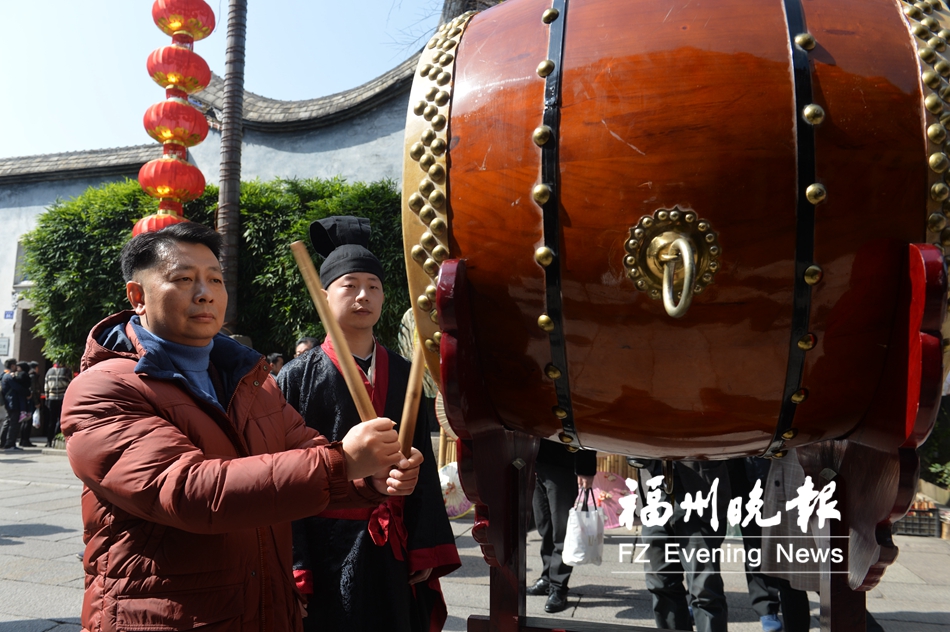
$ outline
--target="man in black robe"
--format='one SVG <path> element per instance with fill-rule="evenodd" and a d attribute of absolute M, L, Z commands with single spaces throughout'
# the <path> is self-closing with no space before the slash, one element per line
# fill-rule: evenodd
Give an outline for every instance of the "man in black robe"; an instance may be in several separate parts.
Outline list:
<path fill-rule="evenodd" d="M 413 444 L 424 456 L 416 489 L 411 496 L 383 503 L 374 510 L 334 510 L 294 523 L 294 568 L 298 586 L 308 599 L 305 630 L 380 630 L 425 632 L 442 629 L 447 615 L 438 578 L 461 566 L 445 510 L 424 412 L 420 410 Z M 378 259 L 367 249 L 370 232 L 368 220 L 354 217 L 332 217 L 312 223 L 310 231 L 315 250 L 326 258 L 320 269 L 329 305 L 361 370 L 364 383 L 376 410 L 400 424 L 410 367 L 406 360 L 376 342 L 372 331 L 380 316 L 383 300 L 383 269 Z M 343 437 L 360 419 L 341 372 L 332 340 L 328 336 L 322 345 L 305 352 L 286 365 L 276 378 L 289 403 L 298 410 L 308 425 L 321 431 L 331 442 Z"/>

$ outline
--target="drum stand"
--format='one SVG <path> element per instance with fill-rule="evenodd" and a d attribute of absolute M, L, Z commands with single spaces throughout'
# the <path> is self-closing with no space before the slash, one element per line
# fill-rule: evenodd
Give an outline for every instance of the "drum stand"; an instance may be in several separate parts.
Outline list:
<path fill-rule="evenodd" d="M 942 253 L 930 245 L 909 245 L 902 294 L 897 307 L 887 363 L 875 403 L 855 430 L 847 438 L 799 447 L 799 457 L 805 472 L 819 485 L 834 479 L 841 520 L 828 520 L 819 536 L 821 548 L 848 537 L 843 561 L 835 565 L 830 559 L 822 565 L 821 591 L 821 631 L 826 632 L 866 632 L 866 592 L 875 586 L 898 552 L 891 538 L 891 526 L 906 513 L 914 497 L 920 468 L 916 450 L 933 428 L 942 386 L 942 328 L 947 302 L 947 282 Z M 437 297 L 441 336 L 442 384 L 448 418 L 459 437 L 457 444 L 460 479 L 467 496 L 475 503 L 476 518 L 472 533 L 490 567 L 490 617 L 472 616 L 468 621 L 469 632 L 564 632 L 643 631 L 647 628 L 526 617 L 526 542 L 538 438 L 505 429 L 486 395 L 477 360 L 464 262 L 450 259 L 442 264 Z"/>

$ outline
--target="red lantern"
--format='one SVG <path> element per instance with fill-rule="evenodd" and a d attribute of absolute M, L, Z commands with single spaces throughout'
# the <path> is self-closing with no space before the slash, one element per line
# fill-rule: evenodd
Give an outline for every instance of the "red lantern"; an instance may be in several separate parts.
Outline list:
<path fill-rule="evenodd" d="M 211 72 L 207 63 L 198 55 L 192 51 L 181 46 L 172 45 L 159 48 L 151 53 L 147 62 L 147 69 L 154 81 L 164 88 L 177 88 L 189 94 L 203 90 L 210 82 Z"/>
<path fill-rule="evenodd" d="M 147 162 L 140 170 L 138 179 L 143 190 L 150 196 L 164 200 L 170 200 L 182 203 L 195 199 L 203 193 L 205 186 L 205 179 L 198 168 L 178 158 L 165 156 L 165 157 Z"/>
<path fill-rule="evenodd" d="M 215 19 L 214 14 L 210 6 L 202 0 L 156 0 L 152 9 L 152 15 L 156 25 L 164 32 L 171 36 L 182 32 L 186 33 L 195 41 L 208 37 L 215 28 Z"/>
<path fill-rule="evenodd" d="M 143 121 L 146 130 L 151 137 L 163 144 L 172 143 L 189 147 L 193 146 L 203 141 L 208 134 L 209 126 L 203 114 L 185 100 L 173 98 L 153 105 L 146 112 Z"/>
<path fill-rule="evenodd" d="M 146 216 L 137 221 L 132 230 L 133 237 L 145 232 L 156 232 L 174 224 L 190 221 L 177 214 L 161 212 Z"/>

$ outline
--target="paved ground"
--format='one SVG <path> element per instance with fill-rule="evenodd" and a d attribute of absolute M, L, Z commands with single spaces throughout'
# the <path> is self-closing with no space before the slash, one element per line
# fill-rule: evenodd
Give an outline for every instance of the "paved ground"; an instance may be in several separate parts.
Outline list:
<path fill-rule="evenodd" d="M 15 453 L 0 452 L 0 632 L 78 632 L 83 583 L 82 567 L 75 554 L 82 550 L 79 498 L 81 488 L 63 456 L 33 449 Z M 898 562 L 889 568 L 880 586 L 868 594 L 868 607 L 887 632 L 934 632 L 950 630 L 950 540 L 896 536 L 901 552 Z M 607 536 L 603 566 L 575 568 L 569 607 L 558 618 L 653 627 L 651 608 L 641 574 L 628 574 L 636 566 L 618 563 L 618 544 L 632 540 L 623 531 Z M 488 569 L 470 535 L 471 518 L 463 518 L 453 523 L 464 567 L 443 581 L 450 614 L 445 630 L 464 630 L 467 616 L 488 613 Z M 758 632 L 761 628 L 749 605 L 739 564 L 724 565 L 730 612 L 730 631 Z M 529 580 L 536 579 L 540 565 L 537 536 L 533 533 L 528 542 Z M 545 616 L 542 597 L 528 597 L 528 615 Z M 817 596 L 811 593 L 813 618 L 818 612 Z"/>

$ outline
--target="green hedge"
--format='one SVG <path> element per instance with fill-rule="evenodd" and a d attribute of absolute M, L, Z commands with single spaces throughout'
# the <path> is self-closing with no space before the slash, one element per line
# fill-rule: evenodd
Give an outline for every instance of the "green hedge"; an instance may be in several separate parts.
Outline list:
<path fill-rule="evenodd" d="M 332 215 L 355 215 L 370 218 L 373 229 L 371 248 L 381 260 L 386 274 L 386 302 L 376 334 L 386 346 L 395 346 L 401 317 L 409 305 L 402 247 L 399 194 L 393 181 L 349 184 L 340 179 L 284 180 L 243 182 L 241 199 L 242 237 L 239 258 L 239 289 L 238 294 L 239 332 L 252 338 L 255 348 L 263 353 L 280 352 L 291 358 L 295 341 L 303 335 L 322 337 L 324 333 L 288 246 L 298 239 L 309 244 L 308 227 L 313 220 Z M 137 182 L 129 180 L 90 189 L 75 199 L 57 202 L 39 217 L 36 229 L 24 237 L 25 271 L 35 286 L 28 291 L 38 323 L 35 332 L 45 340 L 44 355 L 77 367 L 89 331 L 102 317 L 128 307 L 118 261 L 122 246 L 131 236 L 131 227 L 137 219 L 156 210 L 157 203 L 142 192 Z M 212 226 L 219 192 L 210 185 L 202 197 L 184 206 L 186 218 Z"/>

